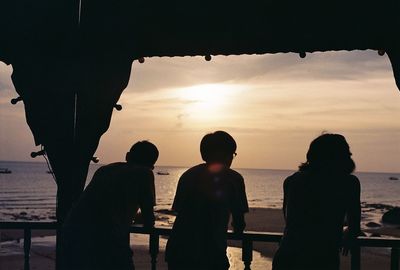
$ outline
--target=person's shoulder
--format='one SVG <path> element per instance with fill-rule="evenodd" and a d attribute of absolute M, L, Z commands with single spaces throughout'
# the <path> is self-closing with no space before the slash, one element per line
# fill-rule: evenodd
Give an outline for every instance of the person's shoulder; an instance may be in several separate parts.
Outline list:
<path fill-rule="evenodd" d="M 238 181 L 244 181 L 244 179 L 242 175 L 238 172 L 237 171 L 230 168 L 227 171 L 228 174 L 231 179 L 234 179 Z"/>
<path fill-rule="evenodd" d="M 94 176 L 95 178 L 100 177 L 101 177 L 110 173 L 114 171 L 118 163 L 111 163 L 102 166 L 97 169 Z"/>
<path fill-rule="evenodd" d="M 352 174 L 351 174 L 347 176 L 346 182 L 352 187 L 356 189 L 359 189 L 360 187 L 360 182 L 357 176 L 356 176 Z"/>
<path fill-rule="evenodd" d="M 300 171 L 296 171 L 296 172 L 289 176 L 284 180 L 284 184 L 291 184 L 289 183 L 300 181 L 306 177 L 307 177 L 307 173 L 305 172 Z"/>
<path fill-rule="evenodd" d="M 359 182 L 359 181 L 358 177 L 353 174 L 351 174 L 347 176 L 349 180 L 349 181 L 358 182 Z"/>
<path fill-rule="evenodd" d="M 125 163 L 123 162 L 113 162 L 115 163 L 111 163 L 106 165 L 101 166 L 97 171 L 111 171 L 125 167 Z"/>
<path fill-rule="evenodd" d="M 107 165 L 103 166 L 99 169 L 99 173 L 101 174 L 108 175 L 115 177 L 121 177 L 124 175 L 132 175 L 136 170 L 130 166 L 125 162 L 114 162 L 116 163 L 111 163 Z"/>
<path fill-rule="evenodd" d="M 181 177 L 188 177 L 201 174 L 206 171 L 206 166 L 203 162 L 202 164 L 199 164 L 188 169 L 183 173 Z"/>
<path fill-rule="evenodd" d="M 150 168 L 141 166 L 130 166 L 127 164 L 126 168 L 125 166 L 126 173 L 134 175 L 147 176 L 154 176 L 153 172 Z"/>
<path fill-rule="evenodd" d="M 129 164 L 126 162 L 115 162 L 117 163 L 112 163 L 102 167 L 104 171 L 108 171 L 113 174 L 119 177 L 126 178 L 127 176 L 130 180 L 131 177 L 140 177 L 138 178 L 149 177 L 151 178 L 155 176 L 154 175 L 151 169 L 147 167 L 133 165 Z"/>

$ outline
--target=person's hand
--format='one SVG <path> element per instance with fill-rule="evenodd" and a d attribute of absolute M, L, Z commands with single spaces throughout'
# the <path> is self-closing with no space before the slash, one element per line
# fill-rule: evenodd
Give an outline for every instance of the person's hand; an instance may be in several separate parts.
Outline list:
<path fill-rule="evenodd" d="M 233 229 L 233 233 L 238 235 L 243 234 L 243 230 L 237 230 Z"/>
<path fill-rule="evenodd" d="M 341 249 L 340 249 L 343 256 L 347 256 L 349 252 L 350 251 L 354 248 L 356 247 L 356 242 L 357 236 L 354 235 L 350 233 L 347 227 L 346 227 L 343 232 L 342 246 Z"/>
<path fill-rule="evenodd" d="M 138 211 L 134 219 L 134 224 L 137 225 L 137 224 L 139 225 L 143 225 L 144 223 L 143 215 L 142 215 L 141 211 Z"/>
<path fill-rule="evenodd" d="M 347 256 L 349 252 L 349 247 L 345 246 L 344 246 L 340 248 L 340 250 L 343 256 Z"/>

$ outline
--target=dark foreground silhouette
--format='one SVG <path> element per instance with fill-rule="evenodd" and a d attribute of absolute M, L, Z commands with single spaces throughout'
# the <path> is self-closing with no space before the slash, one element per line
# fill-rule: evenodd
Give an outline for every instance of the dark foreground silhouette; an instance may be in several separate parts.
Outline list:
<path fill-rule="evenodd" d="M 286 224 L 284 235 L 273 262 L 273 270 L 339 270 L 339 258 L 341 245 L 344 245 L 343 251 L 345 255 L 360 231 L 360 181 L 352 173 L 355 168 L 347 142 L 343 136 L 336 134 L 324 134 L 317 138 L 311 143 L 307 156 L 307 162 L 301 165 L 298 172 L 287 178 L 284 183 L 284 199 L 283 208 Z M 348 231 L 343 235 L 343 225 L 347 216 Z"/>
<path fill-rule="evenodd" d="M 113 163 L 98 169 L 79 200 L 68 215 L 63 227 L 62 234 L 63 270 L 133 270 L 132 252 L 129 245 L 129 229 L 140 207 L 145 227 L 150 227 L 154 226 L 154 217 L 153 208 L 155 201 L 154 176 L 152 170 L 158 156 L 158 150 L 154 145 L 146 141 L 142 141 L 133 145 L 126 157 L 127 162 Z"/>
<path fill-rule="evenodd" d="M 166 259 L 170 270 L 184 270 L 191 269 L 224 270 L 229 268 L 229 263 L 226 253 L 227 244 L 226 235 L 230 214 L 232 214 L 232 224 L 235 232 L 240 233 L 245 229 L 244 213 L 248 211 L 248 206 L 243 177 L 237 172 L 229 168 L 236 153 L 236 142 L 228 133 L 220 131 L 204 136 L 201 142 L 200 149 L 202 157 L 206 163 L 191 168 L 182 175 L 179 181 L 173 205 L 173 209 L 177 214 L 172 233 L 168 241 L 166 249 Z"/>

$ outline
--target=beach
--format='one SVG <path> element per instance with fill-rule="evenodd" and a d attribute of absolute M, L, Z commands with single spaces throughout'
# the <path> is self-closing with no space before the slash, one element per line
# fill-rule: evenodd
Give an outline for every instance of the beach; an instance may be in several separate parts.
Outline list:
<path fill-rule="evenodd" d="M 32 231 L 33 241 L 31 255 L 31 269 L 53 269 L 55 260 L 54 235 L 54 231 Z M 23 237 L 23 232 L 15 230 L 3 230 L 1 233 L 2 244 L 0 250 L 0 269 L 23 269 L 23 254 L 22 241 L 17 241 Z M 246 216 L 246 231 L 269 232 L 282 232 L 284 227 L 284 222 L 281 209 L 255 208 L 251 208 L 249 213 Z M 361 262 L 363 270 L 390 269 L 390 252 L 386 249 L 380 249 L 362 248 Z M 277 247 L 278 243 L 271 243 L 255 242 L 253 245 L 254 249 L 252 269 L 256 270 L 260 269 L 271 269 L 271 261 Z M 134 260 L 137 269 L 149 269 L 150 265 L 150 257 L 148 251 L 148 236 L 132 234 L 131 239 L 132 248 L 134 251 Z M 378 228 L 365 228 L 364 231 L 368 234 L 374 233 L 383 235 L 400 237 L 400 228 L 393 226 L 386 226 L 384 225 Z M 231 263 L 231 270 L 243 269 L 240 249 L 233 248 L 228 251 Z M 174 220 L 174 216 L 169 214 L 168 210 L 164 209 L 157 212 L 157 226 L 170 227 Z M 160 253 L 158 257 L 158 269 L 167 269 L 164 260 L 164 252 L 166 239 L 160 238 Z M 350 257 L 341 257 L 341 270 L 349 270 Z M 235 247 L 240 247 L 241 241 L 230 241 L 228 246 Z"/>

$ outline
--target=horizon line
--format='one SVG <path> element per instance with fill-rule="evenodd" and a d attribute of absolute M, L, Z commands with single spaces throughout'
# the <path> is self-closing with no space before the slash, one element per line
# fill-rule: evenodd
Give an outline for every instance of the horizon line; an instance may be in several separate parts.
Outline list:
<path fill-rule="evenodd" d="M 258 168 L 252 167 L 254 168 L 248 167 L 234 167 L 234 166 L 230 168 L 242 170 L 265 170 L 286 171 L 296 171 L 299 169 L 275 168 Z M 41 161 L 37 161 L 17 160 L 0 160 L 0 162 L 11 162 L 38 163 L 46 163 L 46 161 L 45 160 Z M 389 174 L 391 173 L 396 174 L 400 174 L 400 172 L 390 171 L 356 171 L 353 173 L 382 173 Z M 188 166 L 184 165 L 155 165 L 155 168 L 160 167 L 166 167 L 185 168 L 189 168 L 195 165 L 191 165 Z M 90 165 L 104 165 L 116 162 L 122 162 L 120 161 L 113 161 L 115 162 L 105 163 L 101 163 L 93 164 L 95 163 L 90 163 Z"/>

